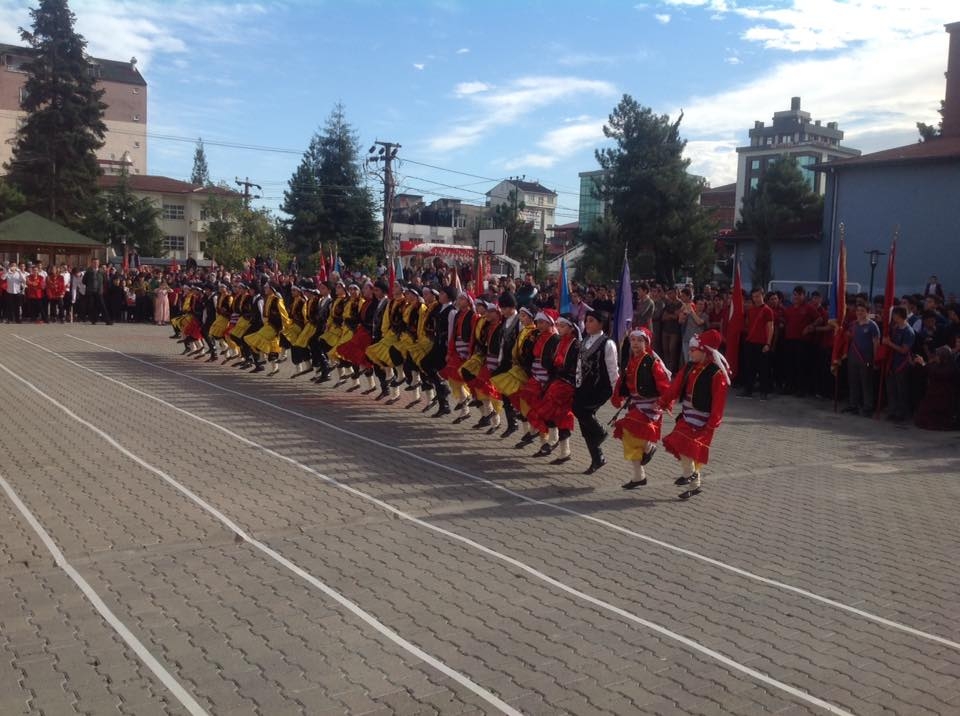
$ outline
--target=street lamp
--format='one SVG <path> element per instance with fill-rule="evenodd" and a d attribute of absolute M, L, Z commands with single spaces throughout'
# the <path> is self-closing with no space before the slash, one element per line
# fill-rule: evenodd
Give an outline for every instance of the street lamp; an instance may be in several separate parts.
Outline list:
<path fill-rule="evenodd" d="M 864 252 L 864 253 L 869 255 L 869 260 L 871 269 L 870 274 L 869 297 L 869 302 L 872 308 L 873 301 L 874 281 L 875 271 L 878 265 L 880 256 L 886 255 L 886 253 L 876 249 L 872 249 Z"/>

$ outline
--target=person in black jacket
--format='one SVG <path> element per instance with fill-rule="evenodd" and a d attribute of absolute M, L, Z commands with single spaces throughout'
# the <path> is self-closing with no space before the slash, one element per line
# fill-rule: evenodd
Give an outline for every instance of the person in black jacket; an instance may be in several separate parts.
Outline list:
<path fill-rule="evenodd" d="M 607 463 L 600 446 L 607 437 L 607 432 L 596 419 L 596 411 L 609 400 L 619 377 L 618 354 L 616 343 L 603 332 L 603 326 L 606 316 L 589 308 L 584 321 L 586 335 L 580 346 L 580 376 L 574 396 L 573 410 L 591 458 L 591 463 L 585 474 L 592 474 Z"/>

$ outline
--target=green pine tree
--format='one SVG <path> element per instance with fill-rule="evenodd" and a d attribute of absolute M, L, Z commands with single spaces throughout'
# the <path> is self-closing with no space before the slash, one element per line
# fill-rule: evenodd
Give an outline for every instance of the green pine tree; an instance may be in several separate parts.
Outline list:
<path fill-rule="evenodd" d="M 381 257 L 384 252 L 377 222 L 374 215 L 375 210 L 372 192 L 363 182 L 359 153 L 358 136 L 346 120 L 343 105 L 338 103 L 332 111 L 322 132 L 315 136 L 308 153 L 315 168 L 323 210 L 317 221 L 319 238 L 325 242 L 336 242 L 341 257 L 350 265 L 366 257 Z"/>
<path fill-rule="evenodd" d="M 195 150 L 192 172 L 190 182 L 196 185 L 211 186 L 210 176 L 202 138 L 199 138 Z"/>
<path fill-rule="evenodd" d="M 744 197 L 741 210 L 741 220 L 736 227 L 753 235 L 755 243 L 755 258 L 751 268 L 753 285 L 763 287 L 773 279 L 772 262 L 772 241 L 777 234 L 789 229 L 791 223 L 817 220 L 822 214 L 823 200 L 810 187 L 794 157 L 785 155 L 767 167 L 756 188 Z"/>
<path fill-rule="evenodd" d="M 95 210 L 89 213 L 82 226 L 84 232 L 89 236 L 98 238 L 109 244 L 118 255 L 122 254 L 124 242 L 129 252 L 135 250 L 143 257 L 161 257 L 167 254 L 160 225 L 161 209 L 149 198 L 136 196 L 130 189 L 128 178 L 125 172 L 116 187 L 108 191 L 101 192 L 97 200 Z"/>
<path fill-rule="evenodd" d="M 72 227 L 80 226 L 88 214 L 94 211 L 99 169 L 95 152 L 102 146 L 105 134 L 103 90 L 96 87 L 97 68 L 85 55 L 86 42 L 74 29 L 75 17 L 64 0 L 39 0 L 38 7 L 30 11 L 33 21 L 32 31 L 21 29 L 21 37 L 32 49 L 33 58 L 23 67 L 27 74 L 22 106 L 28 115 L 17 133 L 11 160 L 7 163 L 8 178 L 25 196 L 28 208 L 41 215 Z"/>
<path fill-rule="evenodd" d="M 302 266 L 308 266 L 311 258 L 319 249 L 320 244 L 324 237 L 323 232 L 326 228 L 323 224 L 324 207 L 322 194 L 317 174 L 315 161 L 308 150 L 288 183 L 288 188 L 284 193 L 284 202 L 279 209 L 290 218 L 283 220 L 283 230 L 288 248 L 299 260 Z"/>
<path fill-rule="evenodd" d="M 604 171 L 599 196 L 610 203 L 610 215 L 618 228 L 633 263 L 642 255 L 653 255 L 655 276 L 662 282 L 674 283 L 682 273 L 691 272 L 698 281 L 708 280 L 712 268 L 714 223 L 698 202 L 704 181 L 688 173 L 689 161 L 682 156 L 686 143 L 678 133 L 683 114 L 673 123 L 667 115 L 655 115 L 650 108 L 642 106 L 629 95 L 624 95 L 604 127 L 605 135 L 615 146 L 596 151 L 596 159 Z M 624 248 L 620 246 L 615 247 L 617 256 L 622 256 Z"/>

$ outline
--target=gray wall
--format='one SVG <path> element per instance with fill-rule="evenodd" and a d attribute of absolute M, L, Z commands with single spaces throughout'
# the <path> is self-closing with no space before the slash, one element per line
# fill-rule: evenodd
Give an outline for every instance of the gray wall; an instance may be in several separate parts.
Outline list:
<path fill-rule="evenodd" d="M 836 224 L 844 222 L 848 253 L 848 281 L 860 282 L 866 292 L 870 274 L 869 257 L 863 252 L 875 248 L 885 252 L 889 249 L 895 226 L 900 225 L 896 266 L 896 290 L 898 295 L 922 291 L 930 274 L 938 275 L 946 293 L 960 294 L 960 159 L 949 162 L 869 167 L 852 167 L 829 173 L 824 215 L 824 235 L 820 255 L 820 274 L 826 279 L 832 259 L 829 254 L 833 236 L 834 198 L 836 193 Z M 881 257 L 876 271 L 875 294 L 883 293 L 886 277 L 886 257 Z"/>

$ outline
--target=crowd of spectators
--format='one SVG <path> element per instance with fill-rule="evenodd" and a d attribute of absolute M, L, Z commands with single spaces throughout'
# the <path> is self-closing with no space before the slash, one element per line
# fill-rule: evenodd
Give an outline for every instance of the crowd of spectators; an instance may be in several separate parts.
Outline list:
<path fill-rule="evenodd" d="M 863 294 L 847 296 L 847 314 L 840 322 L 828 319 L 828 306 L 821 293 L 798 286 L 789 294 L 757 288 L 744 297 L 745 312 L 735 384 L 743 397 L 789 395 L 842 401 L 845 412 L 871 417 L 885 405 L 888 419 L 899 422 L 910 419 L 927 429 L 956 429 L 960 388 L 960 306 L 955 295 L 946 295 L 934 276 L 921 293 L 900 296 L 885 332 L 882 319 L 884 299 Z M 184 285 L 197 281 L 230 283 L 237 280 L 253 283 L 264 274 L 280 284 L 285 295 L 301 277 L 295 270 L 282 271 L 276 262 L 258 257 L 232 273 L 221 268 L 202 269 L 193 264 L 163 268 L 144 266 L 128 269 L 93 261 L 89 267 L 47 266 L 11 262 L 0 270 L 0 292 L 5 323 L 136 322 L 164 325 L 179 313 Z M 646 326 L 654 336 L 654 349 L 673 373 L 686 361 L 690 338 L 712 328 L 726 336 L 732 301 L 730 290 L 716 286 L 666 285 L 641 280 L 633 286 L 633 326 Z M 439 287 L 456 278 L 467 293 L 494 302 L 504 293 L 514 294 L 519 306 L 559 309 L 558 280 L 539 282 L 529 273 L 520 278 L 498 277 L 476 287 L 470 266 L 452 267 L 438 259 L 417 270 L 407 268 L 401 278 L 407 285 Z M 604 317 L 608 334 L 618 291 L 613 285 L 587 285 L 572 280 L 570 316 L 582 331 L 588 305 Z M 837 364 L 834 353 L 835 332 L 842 329 L 843 361 Z M 330 278 L 362 282 L 367 276 L 347 270 Z M 388 269 L 381 264 L 370 278 L 382 278 Z"/>

